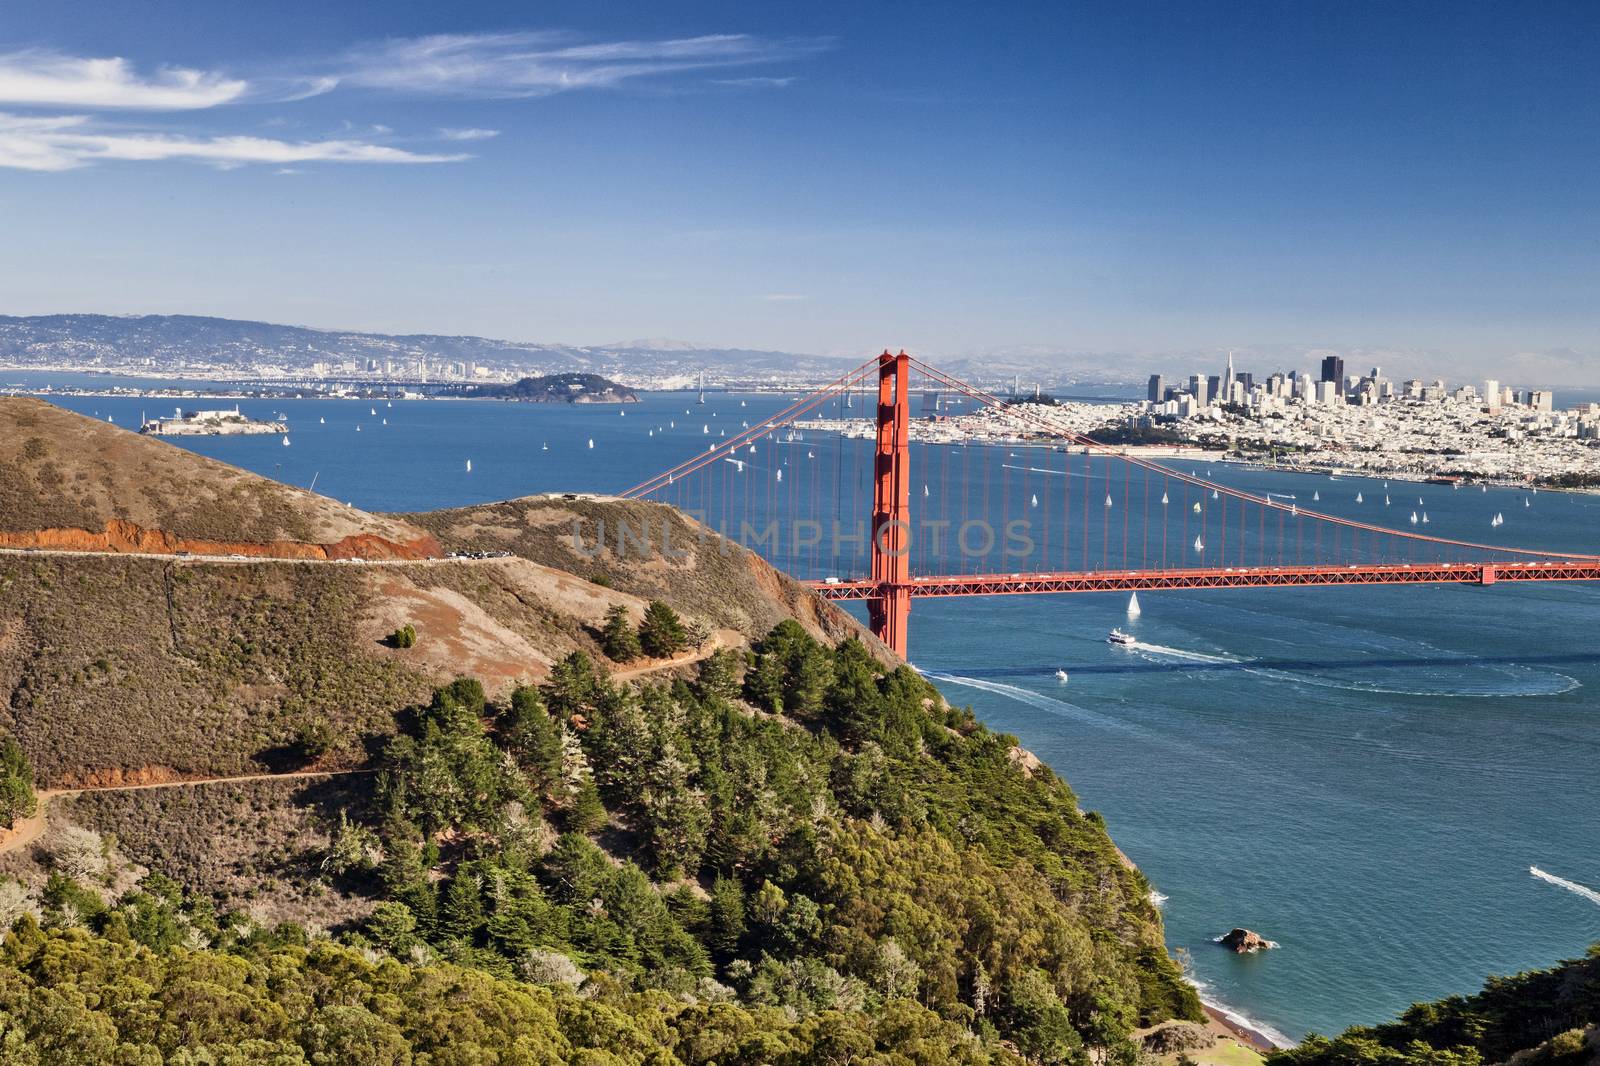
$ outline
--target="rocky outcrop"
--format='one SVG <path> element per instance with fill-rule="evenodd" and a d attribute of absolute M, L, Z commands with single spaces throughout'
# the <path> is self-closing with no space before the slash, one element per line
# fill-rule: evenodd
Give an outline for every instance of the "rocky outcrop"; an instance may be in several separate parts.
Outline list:
<path fill-rule="evenodd" d="M 1142 1044 L 1145 1051 L 1154 1055 L 1162 1055 L 1211 1048 L 1217 1043 L 1217 1035 L 1205 1025 L 1191 1022 L 1173 1021 L 1157 1027 L 1143 1037 Z"/>
<path fill-rule="evenodd" d="M 397 542 L 375 534 L 355 534 L 327 544 L 280 540 L 262 543 L 206 540 L 183 537 L 158 529 L 147 529 L 126 520 L 112 520 L 99 532 L 78 528 L 54 528 L 13 532 L 0 531 L 0 548 L 172 555 L 182 553 L 200 556 L 222 556 L 239 555 L 254 558 L 329 560 L 353 558 L 395 560 L 414 560 L 440 558 L 444 552 L 433 535 L 424 534 L 406 542 Z"/>
<path fill-rule="evenodd" d="M 1235 928 L 1218 939 L 1219 943 L 1238 954 L 1252 954 L 1262 950 L 1278 947 L 1276 942 L 1265 939 L 1254 931 L 1242 928 Z"/>

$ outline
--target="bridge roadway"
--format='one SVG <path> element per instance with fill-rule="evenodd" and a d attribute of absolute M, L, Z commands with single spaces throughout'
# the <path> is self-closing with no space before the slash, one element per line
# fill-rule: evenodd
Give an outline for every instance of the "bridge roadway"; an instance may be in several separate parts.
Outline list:
<path fill-rule="evenodd" d="M 1331 565 L 1081 571 L 912 577 L 902 585 L 915 597 L 936 597 L 1194 589 L 1444 583 L 1491 585 L 1500 582 L 1600 580 L 1600 556 L 1592 559 L 1481 563 L 1422 563 L 1379 565 Z M 802 582 L 825 599 L 840 601 L 873 599 L 881 595 L 879 583 L 869 580 L 816 580 Z"/>

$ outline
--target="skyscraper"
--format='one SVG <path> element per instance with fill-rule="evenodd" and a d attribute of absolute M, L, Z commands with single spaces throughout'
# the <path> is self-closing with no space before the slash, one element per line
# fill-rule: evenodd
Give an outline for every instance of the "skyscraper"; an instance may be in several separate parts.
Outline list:
<path fill-rule="evenodd" d="M 1337 391 L 1342 392 L 1344 387 L 1344 365 L 1342 357 L 1330 355 L 1322 359 L 1321 370 L 1321 382 L 1335 382 L 1338 387 Z"/>
<path fill-rule="evenodd" d="M 1147 398 L 1150 403 L 1159 403 L 1163 401 L 1164 387 L 1163 375 L 1153 374 L 1149 377 Z"/>

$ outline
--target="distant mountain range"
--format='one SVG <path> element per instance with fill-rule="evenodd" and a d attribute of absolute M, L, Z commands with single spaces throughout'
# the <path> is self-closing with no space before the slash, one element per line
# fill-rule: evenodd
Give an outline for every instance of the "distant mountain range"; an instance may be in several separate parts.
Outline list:
<path fill-rule="evenodd" d="M 0 316 L 0 363 L 27 366 L 63 366 L 168 374 L 233 372 L 254 376 L 264 371 L 310 371 L 315 364 L 367 366 L 368 361 L 470 362 L 493 370 L 535 374 L 577 372 L 598 373 L 633 385 L 660 384 L 672 378 L 685 385 L 703 370 L 719 381 L 809 381 L 830 379 L 854 364 L 848 359 L 799 353 L 697 347 L 681 341 L 643 340 L 596 346 L 517 342 L 479 337 L 422 334 L 402 335 L 323 330 L 261 322 L 181 315 L 112 316 L 94 313 L 35 316 Z"/>

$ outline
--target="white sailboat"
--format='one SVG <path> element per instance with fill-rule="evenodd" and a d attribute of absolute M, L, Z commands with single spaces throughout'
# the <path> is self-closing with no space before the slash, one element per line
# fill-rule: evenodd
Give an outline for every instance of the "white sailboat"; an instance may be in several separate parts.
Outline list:
<path fill-rule="evenodd" d="M 371 407 L 373 408 L 369 408 L 369 414 L 376 417 L 376 411 L 375 407 Z"/>
<path fill-rule="evenodd" d="M 541 450 L 544 451 L 549 451 L 548 442 L 543 442 Z"/>
<path fill-rule="evenodd" d="M 1364 502 L 1363 494 L 1359 492 L 1354 500 L 1359 504 Z"/>
<path fill-rule="evenodd" d="M 1314 501 L 1320 501 L 1320 492 L 1315 490 L 1314 489 L 1313 498 Z"/>
<path fill-rule="evenodd" d="M 929 495 L 929 488 L 927 484 L 924 484 L 923 489 L 923 495 L 926 499 Z M 810 457 L 810 453 L 808 453 L 808 458 Z"/>
<path fill-rule="evenodd" d="M 1384 501 L 1385 506 L 1389 506 L 1391 501 L 1389 495 L 1385 494 Z"/>
<path fill-rule="evenodd" d="M 1418 523 L 1419 519 L 1417 512 L 1413 511 L 1410 516 L 1409 522 L 1414 525 Z"/>
<path fill-rule="evenodd" d="M 1525 497 L 1523 502 L 1525 507 L 1531 507 L 1531 503 L 1530 499 Z"/>
<path fill-rule="evenodd" d="M 775 470 L 775 480 L 780 483 L 782 480 L 783 473 L 781 469 Z"/>
<path fill-rule="evenodd" d="M 1217 490 L 1213 489 L 1210 497 L 1214 500 L 1219 498 Z"/>
<path fill-rule="evenodd" d="M 320 419 L 319 417 L 319 424 L 325 424 L 325 417 L 321 417 Z"/>
<path fill-rule="evenodd" d="M 1203 552 L 1204 548 L 1203 542 L 1201 537 L 1198 534 L 1195 539 L 1193 547 L 1196 552 Z"/>
<path fill-rule="evenodd" d="M 282 445 L 286 447 L 290 446 L 290 439 L 286 434 L 282 439 Z"/>
<path fill-rule="evenodd" d="M 1103 504 L 1107 507 L 1113 507 L 1113 500 L 1110 494 L 1107 495 Z"/>
<path fill-rule="evenodd" d="M 1130 594 L 1130 599 L 1127 608 L 1127 616 L 1130 618 L 1138 618 L 1142 613 L 1136 592 Z"/>
<path fill-rule="evenodd" d="M 1164 491 L 1160 501 L 1163 506 L 1167 506 L 1169 503 L 1169 498 L 1167 493 Z"/>
<path fill-rule="evenodd" d="M 1424 511 L 1422 514 L 1421 520 L 1422 524 L 1429 524 L 1429 519 L 1427 513 Z"/>
<path fill-rule="evenodd" d="M 1032 494 L 1030 502 L 1030 506 L 1037 508 L 1038 504 L 1038 498 L 1036 494 Z"/>
<path fill-rule="evenodd" d="M 469 457 L 465 462 L 465 466 L 466 472 L 470 474 L 472 471 L 472 462 Z"/>
<path fill-rule="evenodd" d="M 592 450 L 595 446 L 593 439 L 589 438 L 587 441 L 587 447 Z"/>
<path fill-rule="evenodd" d="M 1194 513 L 1198 514 L 1202 512 L 1202 508 L 1201 504 L 1197 500 L 1193 505 L 1192 509 Z"/>

